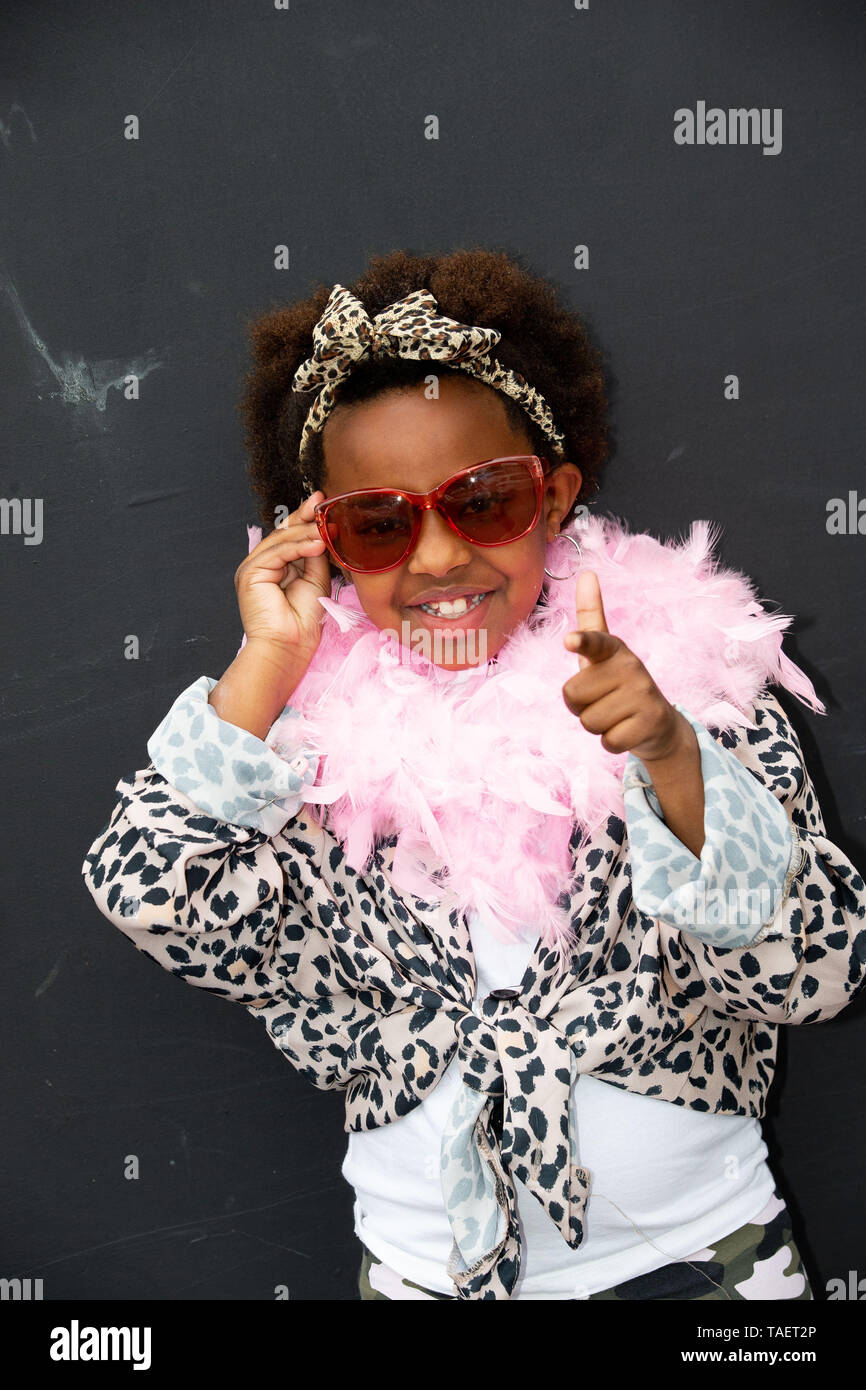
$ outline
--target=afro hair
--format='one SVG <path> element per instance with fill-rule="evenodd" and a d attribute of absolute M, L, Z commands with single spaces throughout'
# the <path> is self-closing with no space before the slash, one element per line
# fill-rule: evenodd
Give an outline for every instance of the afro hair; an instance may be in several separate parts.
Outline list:
<path fill-rule="evenodd" d="M 413 256 L 403 250 L 371 257 L 366 271 L 349 287 L 372 317 L 416 288 L 429 288 L 442 314 L 463 322 L 497 329 L 502 334 L 494 355 L 506 366 L 522 374 L 543 396 L 565 441 L 561 457 L 577 465 L 582 475 L 581 489 L 569 513 L 597 489 L 599 473 L 608 452 L 607 399 L 601 352 L 591 343 L 583 318 L 574 310 L 562 306 L 551 283 L 523 268 L 512 255 L 485 249 L 465 249 L 442 255 Z M 299 450 L 302 429 L 314 394 L 293 392 L 291 384 L 297 367 L 313 353 L 312 333 L 333 288 L 320 283 L 310 297 L 289 306 L 281 305 L 247 323 L 253 366 L 246 377 L 240 402 L 251 484 L 258 501 L 260 520 L 266 531 L 274 526 L 277 509 L 293 512 L 310 493 L 323 487 L 324 465 L 322 431 L 313 436 L 301 464 Z M 335 390 L 340 405 L 370 399 L 384 392 L 421 381 L 430 373 L 430 362 L 395 358 L 365 359 Z M 511 423 L 525 431 L 534 453 L 549 457 L 554 446 L 516 401 L 498 391 Z M 466 377 L 459 369 L 439 366 L 436 374 L 453 373 Z"/>

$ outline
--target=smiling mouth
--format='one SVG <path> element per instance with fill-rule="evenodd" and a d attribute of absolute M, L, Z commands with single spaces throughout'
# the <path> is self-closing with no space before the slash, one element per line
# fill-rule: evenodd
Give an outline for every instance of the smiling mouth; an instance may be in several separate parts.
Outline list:
<path fill-rule="evenodd" d="M 451 601 L 444 600 L 437 604 L 431 603 L 422 603 L 415 606 L 435 617 L 454 618 L 464 616 L 480 605 L 491 591 L 487 591 L 471 596 L 463 596 Z"/>
<path fill-rule="evenodd" d="M 488 621 L 491 604 L 498 590 L 491 590 L 436 605 L 428 603 L 410 605 L 405 611 L 416 616 L 414 621 L 433 630 L 468 630 L 483 627 Z"/>

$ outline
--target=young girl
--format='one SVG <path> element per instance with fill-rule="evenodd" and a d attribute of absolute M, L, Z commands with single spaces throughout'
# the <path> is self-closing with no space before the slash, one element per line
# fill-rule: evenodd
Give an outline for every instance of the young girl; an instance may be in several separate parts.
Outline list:
<path fill-rule="evenodd" d="M 379 256 L 351 290 L 338 284 L 252 325 L 255 362 L 244 397 L 253 479 L 270 535 L 251 528 L 251 551 L 234 576 L 245 642 L 220 681 L 202 675 L 179 696 L 148 743 L 149 766 L 118 782 L 116 808 L 82 870 L 99 909 L 144 953 L 187 982 L 247 1006 L 289 1061 L 319 1088 L 345 1090 L 349 1145 L 342 1172 L 355 1190 L 355 1229 L 362 1245 L 362 1299 L 812 1299 L 761 1133 L 780 1024 L 820 1023 L 843 1010 L 864 982 L 864 881 L 826 833 L 797 739 L 771 684 L 824 711 L 809 681 L 780 649 L 787 618 L 766 614 L 747 579 L 714 560 L 711 527 L 696 521 L 687 540 L 668 544 L 587 510 L 606 451 L 606 400 L 600 360 L 578 315 L 559 304 L 551 287 L 502 254 L 477 250 L 441 257 Z"/>

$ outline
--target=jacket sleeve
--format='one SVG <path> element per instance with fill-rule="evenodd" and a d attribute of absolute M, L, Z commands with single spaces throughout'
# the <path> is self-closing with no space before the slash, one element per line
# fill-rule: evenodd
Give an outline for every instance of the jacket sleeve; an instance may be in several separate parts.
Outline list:
<path fill-rule="evenodd" d="M 286 979 L 297 960 L 303 934 L 298 905 L 272 839 L 301 808 L 303 784 L 314 780 L 318 758 L 299 745 L 295 759 L 284 760 L 257 737 L 221 719 L 207 700 L 215 681 L 203 676 L 180 695 L 148 743 L 150 765 L 120 780 L 111 818 L 86 855 L 81 872 L 98 908 L 143 954 L 188 983 L 249 1006 L 259 1007 L 285 998 Z"/>
<path fill-rule="evenodd" d="M 643 765 L 631 758 L 626 769 L 626 818 L 632 853 L 633 895 L 638 909 L 658 921 L 660 946 L 673 979 L 690 1000 L 729 1016 L 779 1023 L 812 1023 L 832 1018 L 849 1004 L 863 984 L 866 955 L 866 889 L 861 874 L 829 838 L 796 734 L 776 697 L 767 690 L 754 702 L 754 728 L 713 736 L 684 710 L 699 737 L 705 793 L 705 842 L 698 859 L 661 823 L 661 810 Z"/>

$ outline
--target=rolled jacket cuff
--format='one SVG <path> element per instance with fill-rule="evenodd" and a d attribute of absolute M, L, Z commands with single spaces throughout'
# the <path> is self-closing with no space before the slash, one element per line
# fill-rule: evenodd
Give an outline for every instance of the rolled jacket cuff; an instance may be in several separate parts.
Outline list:
<path fill-rule="evenodd" d="M 153 765 L 169 784 L 181 791 L 206 814 L 222 822 L 259 830 L 270 837 L 279 832 L 303 805 L 302 789 L 315 779 L 319 756 L 299 745 L 296 754 L 283 758 L 255 735 L 222 719 L 208 700 L 217 681 L 202 675 L 177 697 L 169 711 L 150 738 L 147 747 Z M 279 719 L 299 717 L 298 712 L 286 706 Z"/>
<path fill-rule="evenodd" d="M 648 769 L 640 759 L 629 753 L 624 774 L 625 819 L 631 855 L 632 889 L 635 904 L 642 913 L 685 931 L 714 947 L 744 947 L 763 936 L 782 904 L 802 860 L 800 840 L 780 800 L 681 705 L 674 704 L 693 727 L 699 744 L 704 791 L 704 844 L 698 858 L 666 826 Z"/>

